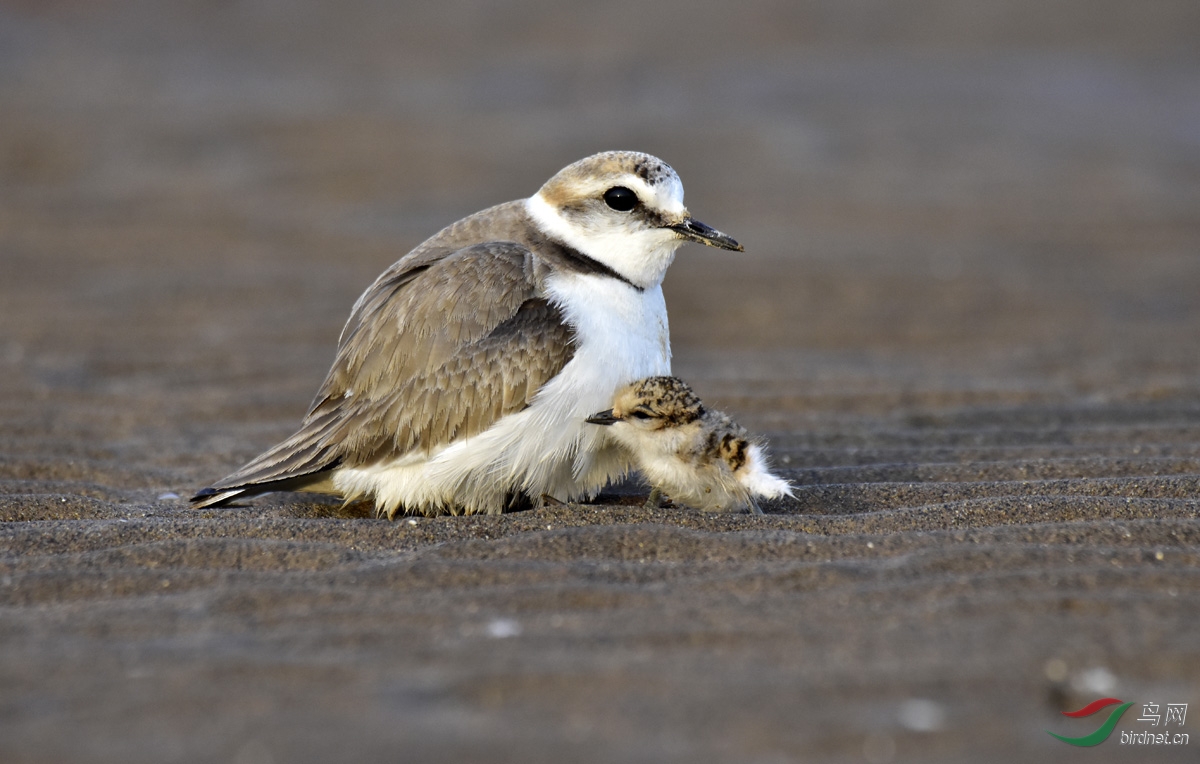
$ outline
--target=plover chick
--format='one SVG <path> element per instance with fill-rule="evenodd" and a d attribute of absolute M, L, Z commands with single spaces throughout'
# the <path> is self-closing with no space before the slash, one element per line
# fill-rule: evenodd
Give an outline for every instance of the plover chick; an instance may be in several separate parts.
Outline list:
<path fill-rule="evenodd" d="M 585 424 L 587 415 L 609 404 L 616 389 L 632 380 L 671 371 L 668 325 L 661 283 L 678 247 L 687 240 L 738 252 L 743 248 L 730 237 L 693 219 L 683 204 L 683 188 L 676 172 L 659 158 L 636 152 L 605 152 L 573 163 L 556 174 L 532 197 L 491 207 L 448 226 L 389 267 L 359 298 L 341 335 L 334 363 L 298 432 L 192 497 L 197 507 L 220 505 L 238 498 L 279 490 L 313 491 L 372 501 L 380 514 L 498 513 L 512 507 L 541 504 L 543 494 L 565 502 L 587 497 L 629 469 L 628 453 L 611 442 L 606 430 Z"/>
<path fill-rule="evenodd" d="M 630 451 L 636 465 L 654 488 L 664 493 L 677 503 L 706 511 L 733 512 L 747 510 L 754 514 L 761 514 L 757 498 L 771 499 L 793 495 L 790 484 L 770 472 L 763 443 L 749 437 L 746 431 L 722 412 L 707 409 L 688 385 L 676 377 L 657 376 L 636 381 L 619 390 L 610 409 L 592 415 L 586 421 L 610 430 L 614 439 Z"/>

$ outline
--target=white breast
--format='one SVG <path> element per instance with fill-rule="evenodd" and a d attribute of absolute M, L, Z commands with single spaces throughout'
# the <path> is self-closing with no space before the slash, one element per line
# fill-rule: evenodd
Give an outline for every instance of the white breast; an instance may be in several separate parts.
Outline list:
<path fill-rule="evenodd" d="M 546 281 L 549 298 L 564 312 L 567 321 L 576 329 L 577 349 L 573 362 L 596 363 L 594 374 L 615 379 L 618 386 L 643 377 L 669 373 L 670 361 L 669 330 L 665 302 L 660 284 L 641 292 L 616 279 L 604 276 L 567 273 L 553 275 Z M 614 388 L 604 392 L 603 409 L 611 403 Z"/>
<path fill-rule="evenodd" d="M 508 476 L 544 492 L 560 498 L 588 494 L 602 487 L 608 478 L 623 474 L 628 467 L 626 453 L 609 442 L 607 429 L 586 423 L 585 418 L 610 406 L 617 388 L 643 377 L 669 374 L 671 357 L 666 307 L 660 285 L 641 291 L 608 276 L 571 274 L 556 274 L 547 280 L 547 293 L 576 331 L 576 352 L 564 369 L 540 391 L 530 408 L 497 423 L 498 437 L 503 431 L 510 455 Z"/>

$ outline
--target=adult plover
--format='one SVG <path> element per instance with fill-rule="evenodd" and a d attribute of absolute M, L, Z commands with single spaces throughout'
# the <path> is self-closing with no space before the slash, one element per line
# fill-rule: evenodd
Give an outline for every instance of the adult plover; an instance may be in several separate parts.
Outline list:
<path fill-rule="evenodd" d="M 736 240 L 691 218 L 677 173 L 663 161 L 641 152 L 606 152 L 577 161 L 557 173 L 532 197 L 491 207 L 448 226 L 389 267 L 359 298 L 341 335 L 335 361 L 298 432 L 191 498 L 198 507 L 219 505 L 237 498 L 281 490 L 320 492 L 373 501 L 379 514 L 497 513 L 551 498 L 564 502 L 588 496 L 628 470 L 629 453 L 612 443 L 606 429 L 587 425 L 586 416 L 610 404 L 615 390 L 635 379 L 671 372 L 668 324 L 661 283 L 678 247 L 687 240 L 740 252 Z"/>
<path fill-rule="evenodd" d="M 633 455 L 635 463 L 653 486 L 652 501 L 662 492 L 678 503 L 702 510 L 731 512 L 747 510 L 754 514 L 761 514 L 756 498 L 773 499 L 793 495 L 790 484 L 770 472 L 763 444 L 749 438 L 745 430 L 721 412 L 707 409 L 688 385 L 676 377 L 656 376 L 631 383 L 617 392 L 611 408 L 588 417 L 587 422 L 603 426 Z"/>

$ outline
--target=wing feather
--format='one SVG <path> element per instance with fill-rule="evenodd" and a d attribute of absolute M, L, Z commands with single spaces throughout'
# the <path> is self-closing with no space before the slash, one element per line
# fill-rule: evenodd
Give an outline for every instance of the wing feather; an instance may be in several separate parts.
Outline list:
<path fill-rule="evenodd" d="M 498 419 L 527 407 L 538 390 L 564 367 L 574 354 L 574 338 L 559 309 L 544 298 L 531 251 L 511 241 L 477 244 L 408 267 L 404 258 L 380 277 L 357 302 L 340 341 L 336 359 L 299 431 L 207 490 L 245 488 L 314 476 L 342 464 L 353 465 L 435 448 L 485 430 Z"/>

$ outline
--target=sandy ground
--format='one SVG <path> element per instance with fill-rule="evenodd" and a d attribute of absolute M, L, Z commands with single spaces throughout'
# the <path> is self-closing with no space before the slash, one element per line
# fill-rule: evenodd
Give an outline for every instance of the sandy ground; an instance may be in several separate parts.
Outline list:
<path fill-rule="evenodd" d="M 642 4 L 446 3 L 433 10 L 382 3 L 261 2 L 0 3 L 0 718 L 0 761 L 15 763 L 433 761 L 828 762 L 1195 761 L 1200 722 L 1187 718 L 1190 746 L 1122 746 L 1146 703 L 1200 705 L 1200 65 L 1195 2 L 840 3 Z M 324 373 L 353 299 L 386 265 L 442 225 L 486 205 L 527 195 L 566 162 L 607 147 L 658 153 L 681 172 L 694 215 L 744 241 L 745 255 L 685 247 L 666 280 L 678 372 L 706 399 L 770 439 L 778 468 L 798 485 L 797 500 L 769 506 L 766 517 L 715 516 L 617 503 L 483 517 L 376 522 L 300 496 L 269 496 L 238 508 L 196 512 L 180 499 L 292 432 Z M 1136 702 L 1107 743 L 1078 750 L 1045 734 L 1087 735 L 1100 721 L 1059 715 L 1105 695 Z"/>

